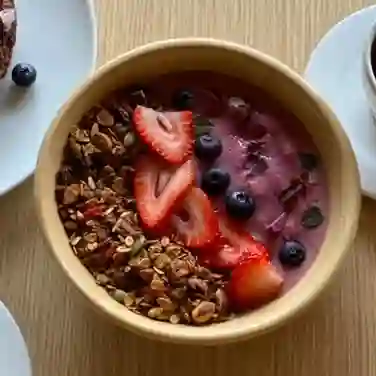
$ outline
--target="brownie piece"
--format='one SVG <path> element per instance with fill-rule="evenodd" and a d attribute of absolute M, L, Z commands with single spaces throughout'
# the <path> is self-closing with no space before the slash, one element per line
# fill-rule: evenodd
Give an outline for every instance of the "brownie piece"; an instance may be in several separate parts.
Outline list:
<path fill-rule="evenodd" d="M 14 0 L 0 0 L 0 78 L 3 78 L 7 72 L 11 61 L 13 51 L 16 41 L 16 37 L 17 21 Z"/>

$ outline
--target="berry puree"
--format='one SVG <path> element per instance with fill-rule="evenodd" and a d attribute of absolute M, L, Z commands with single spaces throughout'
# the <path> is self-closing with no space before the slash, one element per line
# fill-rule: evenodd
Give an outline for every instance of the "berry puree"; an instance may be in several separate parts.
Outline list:
<path fill-rule="evenodd" d="M 163 76 L 148 85 L 147 91 L 150 102 L 161 103 L 164 109 L 177 110 L 191 110 L 196 128 L 195 155 L 198 166 L 198 184 L 209 196 L 213 206 L 236 223 L 236 227 L 244 229 L 265 245 L 269 252 L 272 262 L 284 276 L 283 292 L 292 287 L 312 264 L 323 241 L 327 225 L 325 218 L 328 211 L 328 193 L 326 179 L 317 150 L 304 126 L 293 114 L 286 110 L 275 100 L 258 88 L 250 86 L 239 80 L 222 75 L 206 72 L 190 72 L 186 73 Z M 243 193 L 249 205 L 245 204 L 245 214 L 231 204 L 231 196 Z M 206 142 L 208 148 L 198 146 Z M 215 180 L 218 184 L 210 184 Z"/>
<path fill-rule="evenodd" d="M 174 324 L 204 325 L 231 319 L 238 313 L 257 308 L 272 301 L 292 287 L 312 264 L 323 241 L 327 227 L 328 199 L 327 183 L 317 150 L 301 122 L 263 91 L 230 77 L 207 72 L 187 72 L 162 76 L 149 81 L 145 86 L 129 87 L 117 91 L 89 110 L 70 131 L 56 183 L 56 197 L 59 213 L 74 253 L 111 297 L 135 313 Z"/>

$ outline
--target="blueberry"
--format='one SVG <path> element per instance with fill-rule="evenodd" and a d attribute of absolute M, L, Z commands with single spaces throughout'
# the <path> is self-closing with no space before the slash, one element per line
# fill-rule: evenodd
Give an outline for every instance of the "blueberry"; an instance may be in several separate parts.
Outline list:
<path fill-rule="evenodd" d="M 14 67 L 12 71 L 12 79 L 14 83 L 18 86 L 25 87 L 31 86 L 36 80 L 37 74 L 35 67 L 30 64 L 24 63 L 19 63 L 14 66 Z"/>
<path fill-rule="evenodd" d="M 230 216 L 236 219 L 242 220 L 246 220 L 250 218 L 254 213 L 256 208 L 255 201 L 252 197 L 249 196 L 246 192 L 242 191 L 234 191 L 227 194 L 225 202 L 227 211 Z"/>
<path fill-rule="evenodd" d="M 178 110 L 188 110 L 192 109 L 193 105 L 194 97 L 192 93 L 190 91 L 186 90 L 178 90 L 173 94 L 172 101 L 172 106 Z"/>
<path fill-rule="evenodd" d="M 218 168 L 211 168 L 204 173 L 202 177 L 201 186 L 202 188 L 208 195 L 213 196 L 218 195 L 226 191 L 230 183 L 230 177 L 229 173 L 222 170 Z"/>
<path fill-rule="evenodd" d="M 221 155 L 223 147 L 221 141 L 216 137 L 209 134 L 203 134 L 197 138 L 195 144 L 195 154 L 199 159 L 206 160 L 213 160 L 217 158 Z"/>
<path fill-rule="evenodd" d="M 290 267 L 297 267 L 301 265 L 305 261 L 306 257 L 306 250 L 302 243 L 295 240 L 286 240 L 282 246 L 279 252 L 279 259 L 282 265 Z"/>

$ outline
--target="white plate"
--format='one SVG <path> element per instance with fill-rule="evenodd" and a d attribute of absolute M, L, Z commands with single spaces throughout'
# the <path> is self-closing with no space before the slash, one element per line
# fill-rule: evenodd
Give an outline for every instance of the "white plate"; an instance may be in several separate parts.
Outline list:
<path fill-rule="evenodd" d="M 337 24 L 324 36 L 315 49 L 311 56 L 305 72 L 305 78 L 319 93 L 335 112 L 348 136 L 355 152 L 360 172 L 362 189 L 364 194 L 376 199 L 376 128 L 368 106 L 362 84 L 362 56 L 367 40 L 370 36 L 372 27 L 376 22 L 376 6 L 371 6 L 353 14 Z"/>
<path fill-rule="evenodd" d="M 17 41 L 12 62 L 12 66 L 18 62 L 29 62 L 37 68 L 37 80 L 33 87 L 26 90 L 21 90 L 13 85 L 10 78 L 11 74 L 11 66 L 6 78 L 0 82 L 0 195 L 5 193 L 28 177 L 34 170 L 39 148 L 45 133 L 60 107 L 69 97 L 72 92 L 92 73 L 95 68 L 97 50 L 96 25 L 92 0 L 16 0 L 18 20 Z"/>
<path fill-rule="evenodd" d="M 4 305 L 0 301 L 0 376 L 31 376 L 31 368 L 30 361 L 25 343 L 19 329 L 11 315 Z"/>

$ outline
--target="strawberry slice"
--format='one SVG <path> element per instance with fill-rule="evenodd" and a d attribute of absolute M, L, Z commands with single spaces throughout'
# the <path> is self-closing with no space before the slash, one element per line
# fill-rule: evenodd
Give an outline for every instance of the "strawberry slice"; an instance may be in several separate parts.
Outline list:
<path fill-rule="evenodd" d="M 168 162 L 172 164 L 181 164 L 192 154 L 193 142 L 193 132 L 192 113 L 188 111 L 178 112 L 158 112 L 150 108 L 141 106 L 137 106 L 133 114 L 133 121 L 136 129 L 141 139 L 155 152 Z"/>
<path fill-rule="evenodd" d="M 204 248 L 209 246 L 216 238 L 218 231 L 218 223 L 217 218 L 210 201 L 204 192 L 199 188 L 193 187 L 186 197 L 181 207 L 181 212 L 172 216 L 172 224 L 176 232 L 187 247 L 196 248 Z"/>
<path fill-rule="evenodd" d="M 257 241 L 246 231 L 232 223 L 226 217 L 219 217 L 219 227 L 220 233 L 215 242 L 206 252 L 199 256 L 201 262 L 214 269 L 225 270 L 231 270 L 243 262 L 255 257 L 269 261 L 269 255 L 267 250 L 261 242 Z"/>
<path fill-rule="evenodd" d="M 249 234 L 250 233 L 240 227 L 238 223 L 234 223 L 224 216 L 223 216 L 219 218 L 219 227 L 222 238 L 226 239 L 229 244 L 236 247 L 246 250 L 248 247 L 250 251 L 253 250 L 255 243 L 259 246 L 253 251 L 262 253 L 267 258 L 267 251 L 265 247 L 263 247 L 261 243 L 256 241 L 253 236 Z"/>
<path fill-rule="evenodd" d="M 283 283 L 283 279 L 272 264 L 261 257 L 254 257 L 238 265 L 233 271 L 227 289 L 230 303 L 235 311 L 242 311 L 256 308 L 269 302 L 276 298 L 281 291 Z"/>
<path fill-rule="evenodd" d="M 201 262 L 205 264 L 210 268 L 218 270 L 233 270 L 237 266 L 242 263 L 252 258 L 262 257 L 266 261 L 268 261 L 269 256 L 264 246 L 258 242 L 254 241 L 247 244 L 248 245 L 243 244 L 242 246 L 233 246 L 225 243 L 219 246 L 216 246 L 208 252 L 203 253 L 200 257 Z"/>
<path fill-rule="evenodd" d="M 169 166 L 152 156 L 142 156 L 135 165 L 134 192 L 138 212 L 145 226 L 149 229 L 155 229 L 163 225 L 169 218 L 177 206 L 181 203 L 194 182 L 195 176 L 195 168 L 193 160 L 189 160 L 177 168 Z"/>
<path fill-rule="evenodd" d="M 198 259 L 200 264 L 205 266 L 211 269 L 221 271 L 231 270 L 235 268 L 240 262 L 242 252 L 240 248 L 235 248 L 227 244 L 219 244 L 215 243 L 208 249 L 202 250 L 198 255 Z"/>

